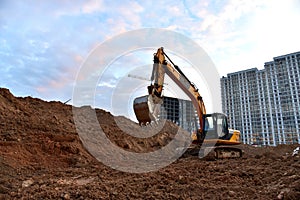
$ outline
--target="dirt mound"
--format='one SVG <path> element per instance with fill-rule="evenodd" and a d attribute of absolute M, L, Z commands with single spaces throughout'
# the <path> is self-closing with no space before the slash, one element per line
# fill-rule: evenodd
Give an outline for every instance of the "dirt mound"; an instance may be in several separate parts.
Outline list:
<path fill-rule="evenodd" d="M 30 97 L 21 98 L 15 97 L 6 89 L 0 89 L 0 199 L 109 199 L 246 199 L 277 199 L 300 199 L 300 158 L 296 156 L 292 157 L 292 152 L 299 145 L 282 145 L 275 147 L 256 147 L 245 145 L 240 145 L 244 152 L 244 157 L 240 159 L 220 160 L 215 161 L 201 160 L 197 157 L 188 157 L 182 158 L 162 169 L 153 172 L 137 174 L 121 172 L 110 168 L 97 161 L 84 147 L 76 129 L 73 117 L 72 106 L 57 102 L 46 102 L 42 100 Z M 176 125 L 170 122 L 160 123 L 151 127 L 140 127 L 135 123 L 123 117 L 116 117 L 101 109 L 96 109 L 95 111 L 100 127 L 111 142 L 127 151 L 139 153 L 152 152 L 169 144 L 180 130 Z M 76 109 L 93 110 L 89 107 L 75 108 Z M 87 123 L 91 119 L 84 119 Z"/>

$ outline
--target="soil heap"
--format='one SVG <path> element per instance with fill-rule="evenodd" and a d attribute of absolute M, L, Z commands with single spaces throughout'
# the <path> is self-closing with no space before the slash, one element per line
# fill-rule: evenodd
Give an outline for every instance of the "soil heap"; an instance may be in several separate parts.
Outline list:
<path fill-rule="evenodd" d="M 131 173 L 119 171 L 111 168 L 98 161 L 86 150 L 77 132 L 73 117 L 72 106 L 57 102 L 47 102 L 33 97 L 14 97 L 8 89 L 0 88 L 0 199 L 138 199 L 274 199 L 300 199 L 300 156 L 292 156 L 293 151 L 298 145 L 280 145 L 276 147 L 255 147 L 247 145 L 240 145 L 244 152 L 243 157 L 238 159 L 210 160 L 200 159 L 196 156 L 182 157 L 171 164 L 156 171 L 145 173 Z M 115 145 L 129 152 L 143 153 L 156 151 L 173 141 L 176 134 L 182 130 L 174 124 L 167 121 L 157 132 L 157 127 L 149 128 L 141 128 L 135 122 L 120 116 L 115 116 L 101 109 L 95 109 L 97 119 L 104 133 Z M 127 134 L 128 130 L 134 135 L 156 132 L 158 133 L 148 138 L 138 138 Z M 73 109 L 93 109 L 87 107 Z"/>

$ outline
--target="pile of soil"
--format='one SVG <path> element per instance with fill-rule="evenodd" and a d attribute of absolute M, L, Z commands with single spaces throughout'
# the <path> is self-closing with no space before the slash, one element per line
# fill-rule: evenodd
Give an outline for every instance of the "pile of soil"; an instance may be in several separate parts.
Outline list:
<path fill-rule="evenodd" d="M 196 156 L 186 156 L 161 169 L 146 173 L 131 173 L 119 171 L 111 168 L 94 158 L 91 153 L 86 150 L 75 126 L 72 109 L 94 110 L 89 107 L 76 108 L 59 102 L 48 102 L 30 97 L 21 98 L 15 97 L 6 89 L 0 87 L 0 199 L 143 199 L 284 199 L 300 199 L 300 156 L 292 156 L 293 151 L 298 145 L 280 145 L 276 147 L 255 147 L 247 145 L 239 146 L 244 152 L 243 158 L 218 160 L 200 159 Z M 153 152 L 169 144 L 181 129 L 174 124 L 167 121 L 160 125 L 142 128 L 136 123 L 124 117 L 115 116 L 101 109 L 95 109 L 97 119 L 104 133 L 115 145 L 129 152 L 143 153 L 148 152 Z M 147 138 L 136 138 L 138 134 L 154 135 Z"/>

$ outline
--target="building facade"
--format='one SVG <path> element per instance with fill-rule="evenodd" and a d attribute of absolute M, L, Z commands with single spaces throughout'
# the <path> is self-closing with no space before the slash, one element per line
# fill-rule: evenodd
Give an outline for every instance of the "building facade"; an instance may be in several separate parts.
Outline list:
<path fill-rule="evenodd" d="M 196 111 L 191 101 L 176 98 L 168 97 L 165 96 L 163 99 L 163 103 L 161 107 L 160 114 L 160 119 L 167 119 L 175 123 L 181 127 L 182 128 L 189 132 L 193 132 L 199 129 L 199 123 Z"/>
<path fill-rule="evenodd" d="M 229 119 L 229 125 L 233 128 L 241 131 L 243 143 L 261 145 L 274 145 L 283 144 L 300 143 L 300 79 L 300 52 L 275 57 L 272 62 L 266 62 L 262 71 L 255 68 L 228 74 L 227 77 L 221 77 L 222 104 L 223 112 L 227 114 Z"/>

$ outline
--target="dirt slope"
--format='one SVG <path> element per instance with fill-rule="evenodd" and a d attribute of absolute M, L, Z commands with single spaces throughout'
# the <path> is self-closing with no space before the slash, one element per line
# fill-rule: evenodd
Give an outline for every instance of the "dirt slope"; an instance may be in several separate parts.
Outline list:
<path fill-rule="evenodd" d="M 245 152 L 243 158 L 231 160 L 201 160 L 197 157 L 184 157 L 164 168 L 153 172 L 138 174 L 121 172 L 110 168 L 99 162 L 85 150 L 76 131 L 72 113 L 72 107 L 59 102 L 47 102 L 30 97 L 22 98 L 16 98 L 6 89 L 0 89 L 0 199 L 137 199 L 272 199 L 300 199 L 300 158 L 291 156 L 292 152 L 299 145 L 281 145 L 277 147 L 269 147 L 261 148 L 244 145 L 240 146 Z M 117 145 L 131 152 L 149 152 L 154 151 L 169 143 L 178 131 L 178 127 L 170 122 L 166 122 L 159 132 L 151 138 L 146 139 L 138 138 L 128 135 L 124 129 L 130 130 L 133 134 L 139 134 L 141 129 L 137 124 L 123 117 L 114 117 L 108 112 L 97 108 L 96 113 L 101 126 L 109 139 Z M 142 130 L 150 134 L 152 130 L 147 128 Z M 116 122 L 116 118 L 118 123 L 122 123 L 122 130 Z"/>

